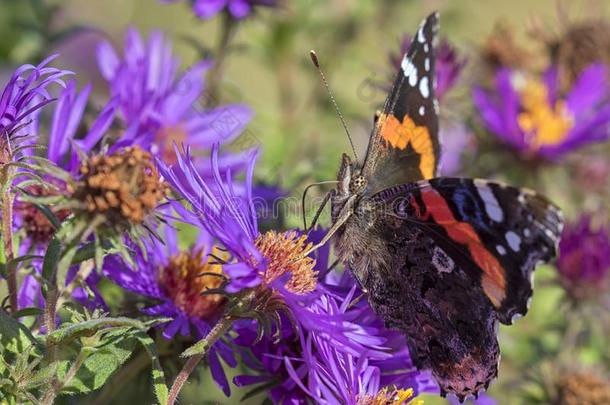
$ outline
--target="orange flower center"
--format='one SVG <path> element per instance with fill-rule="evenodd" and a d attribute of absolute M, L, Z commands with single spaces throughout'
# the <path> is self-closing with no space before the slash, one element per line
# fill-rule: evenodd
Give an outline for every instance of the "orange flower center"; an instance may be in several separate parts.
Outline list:
<path fill-rule="evenodd" d="M 166 266 L 159 268 L 158 280 L 177 308 L 192 317 L 207 319 L 213 317 L 224 303 L 225 299 L 221 294 L 202 295 L 205 291 L 222 287 L 223 279 L 222 265 L 214 263 L 214 258 L 204 259 L 202 248 L 191 251 L 186 251 L 170 257 L 169 262 Z M 214 255 L 222 258 L 227 255 L 214 248 Z"/>
<path fill-rule="evenodd" d="M 178 125 L 162 127 L 155 135 L 155 143 L 159 146 L 158 156 L 164 161 L 169 164 L 173 164 L 177 162 L 177 157 L 174 148 L 174 143 L 180 145 L 186 142 L 188 134 L 181 124 L 176 124 Z"/>
<path fill-rule="evenodd" d="M 528 79 L 520 91 L 523 110 L 518 117 L 518 123 L 521 129 L 532 136 L 530 143 L 532 147 L 537 148 L 546 145 L 556 145 L 563 141 L 566 137 L 568 132 L 574 125 L 574 120 L 570 113 L 564 100 L 559 100 L 553 105 L 550 104 L 548 98 L 548 90 L 545 84 L 538 80 Z"/>
<path fill-rule="evenodd" d="M 376 395 L 366 395 L 358 398 L 357 405 L 422 405 L 424 404 L 423 400 L 412 399 L 414 393 L 413 389 L 398 389 L 391 387 L 385 387 L 379 391 Z"/>
<path fill-rule="evenodd" d="M 317 282 L 317 271 L 314 272 L 315 260 L 307 256 L 303 258 L 303 253 L 312 246 L 304 235 L 298 236 L 295 231 L 280 233 L 273 231 L 269 231 L 259 235 L 255 241 L 256 246 L 268 262 L 266 271 L 261 275 L 263 279 L 263 284 L 268 285 L 278 278 L 285 274 L 289 273 L 290 277 L 286 283 L 286 287 L 290 292 L 303 295 L 309 293 L 315 289 Z"/>

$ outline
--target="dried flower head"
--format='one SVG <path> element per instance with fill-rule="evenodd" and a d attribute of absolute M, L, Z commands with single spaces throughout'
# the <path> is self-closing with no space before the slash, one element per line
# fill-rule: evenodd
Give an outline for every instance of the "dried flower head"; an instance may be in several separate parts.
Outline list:
<path fill-rule="evenodd" d="M 485 41 L 481 50 L 481 55 L 484 62 L 487 66 L 493 70 L 503 67 L 518 68 L 526 67 L 530 56 L 527 51 L 516 43 L 514 30 L 508 25 L 504 23 L 498 23 Z"/>
<path fill-rule="evenodd" d="M 80 168 L 81 180 L 74 192 L 74 197 L 83 202 L 84 210 L 91 214 L 100 214 L 105 216 L 110 223 L 123 224 L 141 224 L 164 197 L 165 187 L 153 162 L 151 154 L 136 146 L 121 149 L 109 155 L 101 154 L 97 155 L 83 162 Z"/>
<path fill-rule="evenodd" d="M 38 208 L 30 202 L 24 201 L 23 202 L 19 195 L 14 207 L 16 217 L 19 219 L 18 224 L 19 228 L 25 231 L 27 237 L 34 245 L 48 243 L 56 230 L 55 226 L 51 223 L 50 219 Z M 32 185 L 25 190 L 30 197 L 40 197 L 44 198 L 59 195 L 57 191 L 51 188 L 44 188 L 39 185 Z M 52 209 L 52 212 L 59 221 L 62 221 L 69 216 L 70 211 L 66 209 Z"/>
<path fill-rule="evenodd" d="M 607 379 L 591 371 L 569 371 L 561 374 L 556 382 L 557 386 L 555 401 L 553 403 L 559 405 L 587 405 L 610 404 L 610 381 Z"/>
<path fill-rule="evenodd" d="M 538 37 L 548 38 L 546 42 L 552 61 L 559 67 L 560 81 L 562 89 L 569 89 L 575 82 L 581 72 L 591 64 L 602 62 L 606 64 L 610 64 L 610 23 L 601 19 L 592 19 L 575 23 L 568 23 L 563 33 L 557 36 L 551 36 L 540 31 L 536 32 Z"/>

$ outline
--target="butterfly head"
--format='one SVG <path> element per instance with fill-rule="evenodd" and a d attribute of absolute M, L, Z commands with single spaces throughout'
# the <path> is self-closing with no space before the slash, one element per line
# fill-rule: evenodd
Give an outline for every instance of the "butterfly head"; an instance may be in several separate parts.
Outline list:
<path fill-rule="evenodd" d="M 360 169 L 357 163 L 352 161 L 349 155 L 343 153 L 342 162 L 337 176 L 338 184 L 337 194 L 340 197 L 346 198 L 354 194 L 358 195 L 365 192 L 367 185 L 367 181 L 365 177 L 360 174 Z"/>

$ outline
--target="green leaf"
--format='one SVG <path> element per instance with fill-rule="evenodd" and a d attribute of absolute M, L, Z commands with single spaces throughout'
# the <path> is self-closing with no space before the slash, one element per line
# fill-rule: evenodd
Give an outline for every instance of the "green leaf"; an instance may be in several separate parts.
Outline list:
<path fill-rule="evenodd" d="M 95 254 L 95 245 L 92 241 L 84 244 L 78 249 L 73 258 L 71 264 L 74 265 L 90 259 L 93 259 Z"/>
<path fill-rule="evenodd" d="M 47 281 L 51 281 L 59 260 L 61 251 L 61 244 L 57 238 L 53 238 L 49 243 L 43 260 L 42 275 L 43 279 Z"/>
<path fill-rule="evenodd" d="M 25 262 L 36 259 L 42 259 L 43 257 L 44 256 L 36 255 L 23 255 L 18 257 L 17 257 L 9 261 L 8 265 L 17 267 L 16 266 L 18 263 Z"/>
<path fill-rule="evenodd" d="M 130 327 L 144 331 L 148 329 L 147 325 L 138 320 L 125 317 L 118 317 L 114 318 L 108 317 L 103 318 L 94 319 L 74 324 L 69 324 L 58 329 L 47 335 L 47 344 L 54 344 L 52 345 L 64 344 L 80 337 L 93 336 L 95 333 L 104 328 L 117 327 Z"/>
<path fill-rule="evenodd" d="M 16 319 L 23 317 L 35 316 L 39 316 L 44 314 L 44 312 L 41 308 L 35 307 L 29 307 L 17 311 L 11 314 L 12 317 Z"/>
<path fill-rule="evenodd" d="M 167 385 L 163 369 L 162 369 L 153 339 L 145 333 L 141 332 L 136 335 L 136 338 L 144 348 L 150 356 L 152 364 L 152 379 L 154 392 L 160 404 L 165 405 L 167 404 L 169 391 Z"/>
<path fill-rule="evenodd" d="M 104 255 L 104 250 L 102 246 L 101 238 L 97 237 L 99 236 L 94 235 L 95 257 L 95 264 L 96 270 L 98 274 L 101 274 L 102 270 L 103 261 Z"/>
<path fill-rule="evenodd" d="M 104 385 L 110 377 L 132 354 L 138 342 L 133 337 L 129 336 L 120 340 L 112 344 L 105 345 L 101 348 L 95 350 L 88 356 L 79 369 L 74 377 L 61 391 L 61 393 L 88 393 L 98 389 Z M 57 376 L 61 380 L 72 365 L 73 361 L 66 360 L 59 363 Z"/>
<path fill-rule="evenodd" d="M 41 348 L 40 344 L 27 328 L 16 320 L 0 309 L 0 354 L 4 357 L 6 352 L 21 353 L 34 347 Z"/>

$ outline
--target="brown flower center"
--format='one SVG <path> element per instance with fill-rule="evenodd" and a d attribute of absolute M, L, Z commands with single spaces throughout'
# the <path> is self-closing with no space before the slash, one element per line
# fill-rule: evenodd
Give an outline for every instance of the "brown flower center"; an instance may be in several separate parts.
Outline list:
<path fill-rule="evenodd" d="M 16 200 L 15 205 L 15 214 L 21 218 L 23 227 L 29 239 L 37 243 L 45 243 L 49 241 L 55 232 L 55 229 L 51 222 L 45 214 L 29 202 Z M 51 190 L 43 188 L 39 186 L 32 186 L 27 188 L 27 193 L 33 196 L 44 197 L 56 195 L 57 193 Z M 69 216 L 70 211 L 66 209 L 53 210 L 53 214 L 57 217 L 58 220 L 62 221 Z"/>
<path fill-rule="evenodd" d="M 266 271 L 262 275 L 264 284 L 268 285 L 275 280 L 285 274 L 290 273 L 290 277 L 286 284 L 286 288 L 291 292 L 298 294 L 307 294 L 315 289 L 317 282 L 317 272 L 313 270 L 315 264 L 315 260 L 309 257 L 303 257 L 303 253 L 312 245 L 307 242 L 307 237 L 304 235 L 300 236 L 294 231 L 282 233 L 278 233 L 274 231 L 270 231 L 259 235 L 255 241 L 256 246 L 268 262 Z"/>
<path fill-rule="evenodd" d="M 101 154 L 93 157 L 81 166 L 82 183 L 75 193 L 75 197 L 84 201 L 87 212 L 107 215 L 110 221 L 120 221 L 125 220 L 136 225 L 143 222 L 145 218 L 158 204 L 164 196 L 165 187 L 153 162 L 151 154 L 136 146 L 122 149 L 110 155 Z"/>
<path fill-rule="evenodd" d="M 610 381 L 590 372 L 581 372 L 576 372 L 566 373 L 561 376 L 558 381 L 559 391 L 558 405 L 585 405 L 610 404 Z"/>
<path fill-rule="evenodd" d="M 202 295 L 206 290 L 222 287 L 223 279 L 222 265 L 214 263 L 212 259 L 204 259 L 202 248 L 192 251 L 182 252 L 171 257 L 167 265 L 159 269 L 158 278 L 166 293 L 172 300 L 176 307 L 192 317 L 205 319 L 213 317 L 224 303 L 225 299 L 221 294 Z M 223 254 L 215 249 L 213 253 L 221 258 Z M 206 275 L 206 273 L 218 274 L 220 276 Z"/>

